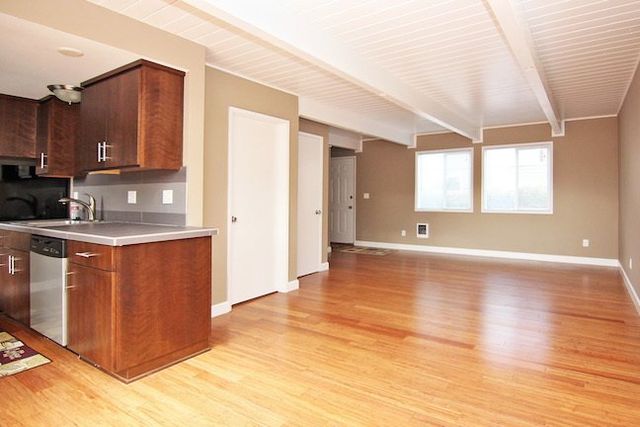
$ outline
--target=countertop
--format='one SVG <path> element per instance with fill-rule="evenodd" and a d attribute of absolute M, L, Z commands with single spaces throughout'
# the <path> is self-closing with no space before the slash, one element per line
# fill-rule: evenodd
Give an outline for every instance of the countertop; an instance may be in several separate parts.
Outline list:
<path fill-rule="evenodd" d="M 138 223 L 106 222 L 64 224 L 64 220 L 44 220 L 42 221 L 7 222 L 0 222 L 0 229 L 28 233 L 35 235 L 113 246 L 121 246 L 154 242 L 213 236 L 218 234 L 218 228 L 206 228 Z"/>

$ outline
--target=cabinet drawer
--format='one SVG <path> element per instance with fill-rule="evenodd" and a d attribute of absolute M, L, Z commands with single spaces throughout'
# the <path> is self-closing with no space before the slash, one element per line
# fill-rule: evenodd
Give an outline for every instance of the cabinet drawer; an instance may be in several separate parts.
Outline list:
<path fill-rule="evenodd" d="M 25 233 L 12 231 L 5 231 L 3 241 L 4 247 L 18 250 L 28 252 L 30 251 L 30 244 L 31 236 L 29 233 Z"/>
<path fill-rule="evenodd" d="M 76 241 L 68 241 L 68 256 L 71 263 L 103 270 L 111 271 L 115 271 L 115 247 Z"/>

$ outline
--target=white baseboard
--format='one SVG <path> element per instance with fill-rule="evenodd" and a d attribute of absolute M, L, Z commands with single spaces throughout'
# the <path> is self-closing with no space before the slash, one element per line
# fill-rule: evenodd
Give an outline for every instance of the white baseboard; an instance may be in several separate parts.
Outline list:
<path fill-rule="evenodd" d="M 227 301 L 225 301 L 225 302 L 212 305 L 211 308 L 211 318 L 216 317 L 228 313 L 232 310 L 232 308 L 231 304 Z"/>
<path fill-rule="evenodd" d="M 621 263 L 619 264 L 620 270 L 623 277 L 623 281 L 638 313 L 640 314 L 640 298 L 634 287 L 631 282 L 631 281 L 623 267 Z"/>
<path fill-rule="evenodd" d="M 356 241 L 354 246 L 414 251 L 432 253 L 461 255 L 525 260 L 575 264 L 601 266 L 618 267 L 620 262 L 616 259 L 570 256 L 506 251 L 475 249 L 433 246 L 379 242 L 363 241 Z"/>
<path fill-rule="evenodd" d="M 299 289 L 299 282 L 296 278 L 295 280 L 288 282 L 285 286 L 278 289 L 278 292 L 282 293 L 286 293 Z"/>
<path fill-rule="evenodd" d="M 320 269 L 318 270 L 319 272 L 328 271 L 329 269 L 329 262 L 325 262 L 320 264 Z"/>

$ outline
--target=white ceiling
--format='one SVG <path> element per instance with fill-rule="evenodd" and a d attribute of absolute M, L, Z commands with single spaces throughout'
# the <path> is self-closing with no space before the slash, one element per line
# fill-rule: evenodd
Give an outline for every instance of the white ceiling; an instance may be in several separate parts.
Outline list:
<path fill-rule="evenodd" d="M 540 93 L 531 87 L 527 74 L 530 70 L 517 61 L 508 40 L 514 30 L 505 29 L 485 0 L 281 0 L 269 3 L 257 0 L 90 0 L 97 4 L 207 46 L 207 62 L 215 66 L 298 95 L 306 101 L 300 105 L 325 106 L 312 111 L 319 116 L 330 109 L 341 112 L 330 117 L 349 117 L 355 124 L 362 117 L 361 125 L 350 129 L 378 136 L 364 127 L 375 122 L 398 142 L 406 143 L 408 135 L 452 129 L 461 129 L 544 121 L 548 118 L 539 103 Z M 546 82 L 547 98 L 554 102 L 561 119 L 617 114 L 640 57 L 640 0 L 504 0 L 513 7 L 537 64 L 536 75 Z M 366 76 L 342 71 L 335 63 L 327 67 L 320 57 L 314 57 L 291 43 L 308 39 L 327 43 L 319 48 L 340 48 L 336 53 L 352 52 L 354 64 L 372 66 L 371 74 L 383 73 L 389 88 L 409 88 L 415 99 L 403 92 L 397 97 L 372 86 Z M 283 35 L 276 28 L 268 35 L 261 24 L 270 21 L 288 24 L 296 31 Z M 454 118 L 434 122 L 425 118 Z M 259 8 L 266 16 L 254 16 Z"/>
<path fill-rule="evenodd" d="M 4 14 L 0 14 L 0 53 L 0 93 L 35 99 L 39 99 L 50 94 L 46 86 L 50 84 L 77 84 L 137 59 L 133 54 L 98 43 Z M 58 47 L 71 47 L 85 52 L 83 57 L 72 57 L 64 56 L 57 52 Z"/>

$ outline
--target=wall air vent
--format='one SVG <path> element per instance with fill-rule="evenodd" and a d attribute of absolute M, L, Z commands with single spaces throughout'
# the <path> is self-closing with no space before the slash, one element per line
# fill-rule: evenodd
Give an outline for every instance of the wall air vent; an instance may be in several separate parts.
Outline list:
<path fill-rule="evenodd" d="M 418 238 L 428 238 L 429 236 L 429 225 L 426 223 L 417 223 L 416 229 Z"/>

